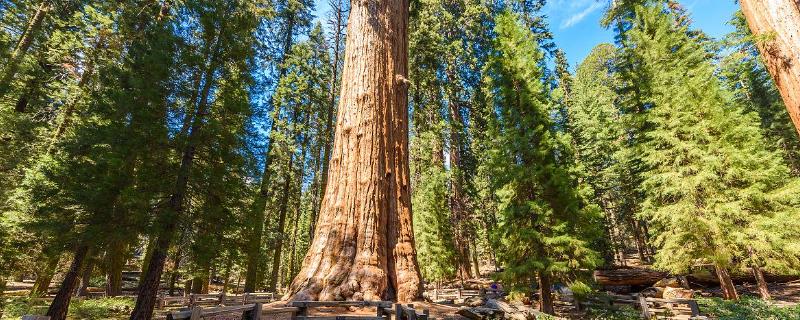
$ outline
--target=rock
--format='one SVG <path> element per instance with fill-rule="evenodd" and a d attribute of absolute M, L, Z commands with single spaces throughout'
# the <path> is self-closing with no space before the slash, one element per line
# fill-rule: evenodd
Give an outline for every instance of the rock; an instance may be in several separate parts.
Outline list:
<path fill-rule="evenodd" d="M 464 300 L 464 304 L 471 307 L 478 307 L 483 306 L 486 302 L 486 298 L 484 298 L 479 296 L 475 296 L 473 297 L 469 297 Z"/>
<path fill-rule="evenodd" d="M 667 288 L 667 287 L 674 288 L 679 288 L 681 287 L 680 283 L 678 279 L 673 277 L 669 277 L 671 278 L 665 278 L 660 280 L 651 286 L 654 286 L 652 287 Z"/>
<path fill-rule="evenodd" d="M 463 307 L 457 311 L 457 314 L 461 315 L 472 320 L 497 319 L 503 319 L 503 314 L 501 311 L 489 308 L 479 307 L 471 308 Z"/>
<path fill-rule="evenodd" d="M 523 306 L 517 307 L 511 305 L 503 301 L 491 299 L 487 299 L 485 306 L 489 308 L 495 309 L 503 312 L 504 318 L 512 320 L 532 320 L 536 319 L 536 315 L 532 310 L 528 308 Z"/>
<path fill-rule="evenodd" d="M 663 296 L 664 289 L 659 287 L 649 287 L 640 292 L 640 295 L 645 297 L 656 298 L 662 298 Z"/>
<path fill-rule="evenodd" d="M 665 299 L 689 299 L 693 297 L 693 290 L 678 288 L 668 287 L 664 289 L 662 297 Z"/>

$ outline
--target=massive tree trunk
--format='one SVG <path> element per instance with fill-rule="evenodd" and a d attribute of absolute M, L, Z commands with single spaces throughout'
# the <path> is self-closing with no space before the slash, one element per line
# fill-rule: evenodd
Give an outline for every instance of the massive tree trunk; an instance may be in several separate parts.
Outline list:
<path fill-rule="evenodd" d="M 327 183 L 314 238 L 302 267 L 287 293 L 287 298 L 298 300 L 368 300 L 395 299 L 401 301 L 410 301 L 421 296 L 421 281 L 414 244 L 409 188 L 408 145 L 407 74 L 407 49 L 408 0 L 388 0 L 379 2 L 355 1 L 351 3 L 346 51 L 334 144 Z"/>
<path fill-rule="evenodd" d="M 790 116 L 796 128 L 800 133 L 800 3 L 796 0 L 739 0 L 742 10 L 753 34 L 757 36 L 769 36 L 766 40 L 757 42 L 757 46 L 764 60 L 768 70 L 772 76 L 780 92 Z"/>
<path fill-rule="evenodd" d="M 66 319 L 67 314 L 70 301 L 78 279 L 80 271 L 83 269 L 84 262 L 88 254 L 89 247 L 85 245 L 81 245 L 74 251 L 73 260 L 67 273 L 66 273 L 58 292 L 51 304 L 46 314 L 52 320 L 62 320 Z"/>

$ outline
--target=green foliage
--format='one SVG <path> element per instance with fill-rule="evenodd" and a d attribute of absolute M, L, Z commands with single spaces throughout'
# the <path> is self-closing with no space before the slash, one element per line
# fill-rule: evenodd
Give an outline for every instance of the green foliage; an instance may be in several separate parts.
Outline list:
<path fill-rule="evenodd" d="M 698 303 L 704 315 L 721 320 L 742 320 L 746 319 L 785 320 L 800 319 L 800 306 L 779 306 L 757 298 L 748 296 L 744 296 L 739 301 L 728 301 L 717 298 L 698 299 Z"/>
<path fill-rule="evenodd" d="M 630 95 L 628 110 L 635 110 L 642 120 L 642 138 L 638 144 L 645 167 L 641 189 L 646 196 L 641 215 L 647 219 L 657 247 L 656 266 L 677 273 L 684 272 L 698 262 L 712 263 L 727 268 L 735 264 L 770 259 L 785 261 L 781 265 L 794 265 L 798 255 L 793 248 L 782 245 L 792 237 L 770 226 L 772 222 L 783 221 L 787 217 L 797 217 L 797 208 L 782 206 L 770 194 L 787 185 L 788 171 L 779 154 L 765 147 L 756 116 L 744 113 L 731 99 L 714 73 L 714 68 L 705 50 L 703 39 L 690 30 L 681 10 L 674 10 L 661 0 L 645 5 L 634 5 L 630 17 L 622 21 L 628 26 L 623 39 L 623 61 L 635 63 L 626 65 L 625 81 L 636 88 Z M 788 223 L 784 228 L 795 229 L 794 223 Z"/>
<path fill-rule="evenodd" d="M 758 39 L 751 34 L 742 13 L 738 12 L 729 23 L 735 27 L 735 31 L 727 35 L 720 45 L 729 53 L 721 58 L 719 75 L 723 81 L 723 85 L 732 93 L 736 102 L 742 105 L 745 111 L 758 114 L 763 134 L 773 149 L 782 150 L 782 156 L 791 169 L 794 177 L 800 174 L 800 138 L 790 118 L 779 93 L 759 54 L 756 43 L 766 39 Z"/>
<path fill-rule="evenodd" d="M 641 319 L 641 312 L 638 310 L 630 306 L 623 306 L 622 308 L 616 309 L 590 308 L 586 314 L 583 318 L 590 320 L 630 320 Z"/>
<path fill-rule="evenodd" d="M 135 301 L 131 298 L 103 298 L 101 299 L 76 299 L 70 306 L 68 317 L 70 319 L 82 320 L 97 319 L 128 319 Z M 8 299 L 2 319 L 19 319 L 21 316 L 29 314 L 44 314 L 47 310 L 47 305 L 45 300 L 25 297 L 17 297 Z"/>
<path fill-rule="evenodd" d="M 567 286 L 573 294 L 574 298 L 579 301 L 583 301 L 593 293 L 596 291 L 593 288 L 584 282 L 582 281 L 574 281 Z"/>
<path fill-rule="evenodd" d="M 556 135 L 549 113 L 551 103 L 542 82 L 541 61 L 543 57 L 532 32 L 520 26 L 517 15 L 507 13 L 497 17 L 495 52 L 491 61 L 493 91 L 498 115 L 495 125 L 499 131 L 494 144 L 495 182 L 498 187 L 501 215 L 498 230 L 503 245 L 498 254 L 505 267 L 502 277 L 508 285 L 524 288 L 528 287 L 536 273 L 556 274 L 568 273 L 577 268 L 595 266 L 598 262 L 598 254 L 587 246 L 595 232 L 592 222 L 596 222 L 599 214 L 597 207 L 585 205 L 577 194 L 573 180 L 562 157 L 568 149 Z"/>

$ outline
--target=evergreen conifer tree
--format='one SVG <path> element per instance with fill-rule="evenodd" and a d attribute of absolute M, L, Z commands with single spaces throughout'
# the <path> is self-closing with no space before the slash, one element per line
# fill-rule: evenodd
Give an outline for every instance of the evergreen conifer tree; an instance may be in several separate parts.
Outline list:
<path fill-rule="evenodd" d="M 516 14 L 506 13 L 497 18 L 495 50 L 491 65 L 493 86 L 498 117 L 496 125 L 499 133 L 495 143 L 496 182 L 500 187 L 498 193 L 501 203 L 501 215 L 499 229 L 503 245 L 499 258 L 505 267 L 502 277 L 510 284 L 526 289 L 537 275 L 540 291 L 540 305 L 543 312 L 554 313 L 550 291 L 553 276 L 570 272 L 577 267 L 591 267 L 598 263 L 598 254 L 589 248 L 587 236 L 593 234 L 590 223 L 599 213 L 590 206 L 585 206 L 578 195 L 568 170 L 569 165 L 561 162 L 560 154 L 568 148 L 557 137 L 548 111 L 553 102 L 549 100 L 542 78 L 541 62 L 543 55 L 533 33 L 521 25 Z"/>

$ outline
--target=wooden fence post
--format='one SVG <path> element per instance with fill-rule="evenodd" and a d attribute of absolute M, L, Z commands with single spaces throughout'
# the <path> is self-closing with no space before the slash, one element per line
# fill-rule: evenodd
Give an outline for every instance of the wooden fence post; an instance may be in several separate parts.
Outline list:
<path fill-rule="evenodd" d="M 260 320 L 262 312 L 262 305 L 261 303 L 258 303 L 254 304 L 253 308 L 244 312 L 243 316 L 243 320 Z"/>
<path fill-rule="evenodd" d="M 642 296 L 638 296 L 640 297 L 638 298 L 642 314 L 643 319 L 650 319 L 651 315 L 649 311 L 648 304 L 646 300 L 646 297 Z"/>
<path fill-rule="evenodd" d="M 197 306 L 199 307 L 195 307 L 192 309 L 192 313 L 190 317 L 190 320 L 200 320 L 202 317 L 202 307 L 201 307 Z"/>

